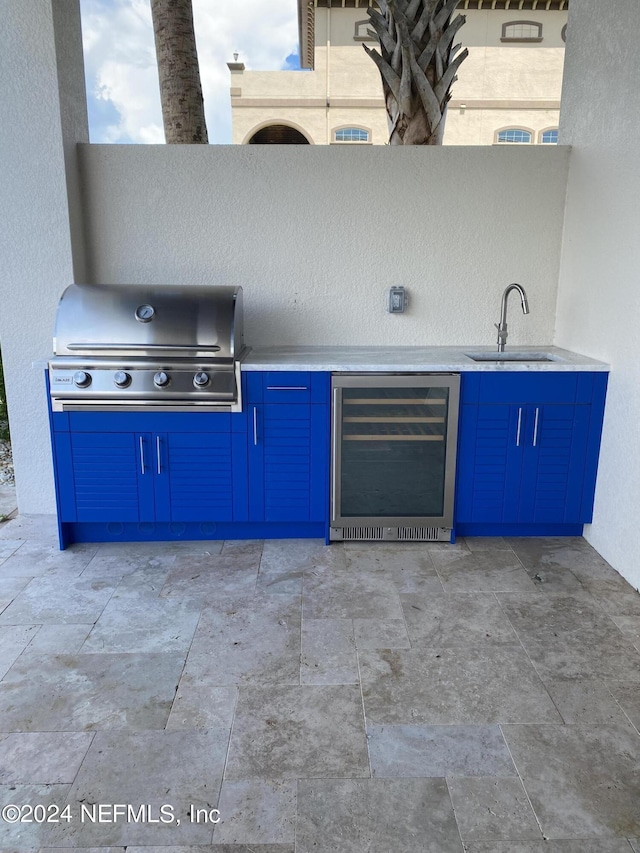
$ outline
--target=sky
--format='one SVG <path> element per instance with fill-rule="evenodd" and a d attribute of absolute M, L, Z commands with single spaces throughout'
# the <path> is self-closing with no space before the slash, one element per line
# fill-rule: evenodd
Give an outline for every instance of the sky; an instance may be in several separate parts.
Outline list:
<path fill-rule="evenodd" d="M 80 0 L 81 6 L 90 139 L 94 143 L 133 143 L 160 144 L 164 142 L 154 41 L 149 0 Z M 230 73 L 227 66 L 236 51 L 248 70 L 288 70 L 298 68 L 297 0 L 192 0 L 195 30 L 209 139 L 210 143 L 231 144 Z"/>

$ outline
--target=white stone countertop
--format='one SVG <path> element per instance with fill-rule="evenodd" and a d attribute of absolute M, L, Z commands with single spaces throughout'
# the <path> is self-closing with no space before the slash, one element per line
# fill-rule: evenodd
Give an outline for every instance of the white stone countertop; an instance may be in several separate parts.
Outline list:
<path fill-rule="evenodd" d="M 567 350 L 551 346 L 531 347 L 506 347 L 506 357 L 516 354 L 521 357 L 547 355 L 550 361 L 475 361 L 467 354 L 496 355 L 496 346 L 443 347 L 335 346 L 315 346 L 250 347 L 241 364 L 242 371 L 285 371 L 289 370 L 347 372 L 459 372 L 497 370 L 504 371 L 582 371 L 607 372 L 611 368 L 608 364 Z M 31 363 L 35 369 L 48 369 L 48 360 L 38 360 Z"/>
<path fill-rule="evenodd" d="M 496 355 L 496 346 L 438 347 L 424 347 L 310 346 L 252 347 L 242 361 L 241 367 L 242 371 L 284 371 L 289 370 L 345 372 L 433 372 L 504 371 L 550 372 L 557 371 L 590 371 L 605 372 L 609 370 L 609 364 L 557 347 L 547 346 L 511 347 L 507 345 L 505 355 L 507 359 L 516 355 L 522 359 L 545 355 L 551 360 L 505 361 L 474 361 L 468 353 L 489 356 Z"/>

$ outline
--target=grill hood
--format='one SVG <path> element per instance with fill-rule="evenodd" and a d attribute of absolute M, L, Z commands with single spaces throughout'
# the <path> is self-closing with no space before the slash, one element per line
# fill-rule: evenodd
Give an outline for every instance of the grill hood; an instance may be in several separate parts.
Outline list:
<path fill-rule="evenodd" d="M 120 410 L 141 411 L 152 409 L 166 411 L 242 411 L 240 361 L 245 352 L 243 333 L 242 288 L 219 286 L 149 286 L 72 284 L 65 290 L 59 302 L 54 329 L 53 357 L 48 364 L 52 411 Z"/>
<path fill-rule="evenodd" d="M 54 333 L 53 350 L 55 355 L 79 358 L 90 356 L 129 356 L 155 358 L 159 356 L 205 358 L 234 361 L 243 350 L 242 291 L 241 287 L 96 285 L 72 284 L 64 291 L 58 307 Z"/>

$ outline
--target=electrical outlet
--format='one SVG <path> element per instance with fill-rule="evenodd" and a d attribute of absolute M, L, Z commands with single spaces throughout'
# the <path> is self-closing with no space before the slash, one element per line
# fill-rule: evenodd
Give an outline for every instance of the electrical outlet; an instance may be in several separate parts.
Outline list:
<path fill-rule="evenodd" d="M 404 313 L 405 310 L 408 304 L 408 296 L 404 287 L 402 286 L 398 286 L 390 288 L 389 295 L 389 304 L 388 309 L 389 313 Z"/>

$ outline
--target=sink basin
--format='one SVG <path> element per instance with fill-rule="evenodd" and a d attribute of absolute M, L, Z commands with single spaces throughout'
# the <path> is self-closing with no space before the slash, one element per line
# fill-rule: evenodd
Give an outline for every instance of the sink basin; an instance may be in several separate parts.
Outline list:
<path fill-rule="evenodd" d="M 548 353 L 538 352 L 509 351 L 499 352 L 479 352 L 475 353 L 471 352 L 465 353 L 466 356 L 476 362 L 519 362 L 523 363 L 540 362 L 552 362 L 559 361 L 558 357 Z"/>

